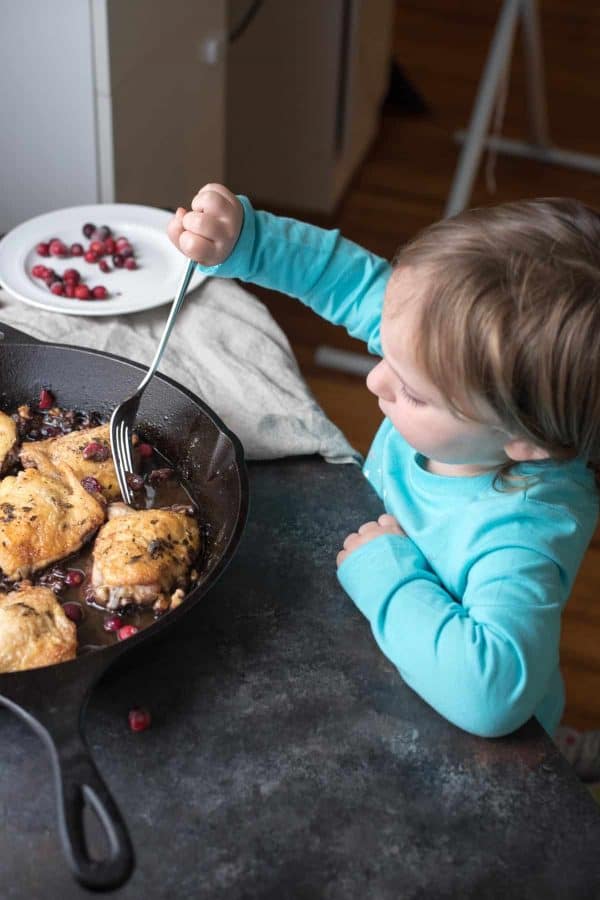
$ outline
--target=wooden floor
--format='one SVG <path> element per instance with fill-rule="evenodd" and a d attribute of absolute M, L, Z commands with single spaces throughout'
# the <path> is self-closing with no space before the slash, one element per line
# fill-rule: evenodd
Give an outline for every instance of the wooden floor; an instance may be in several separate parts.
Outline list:
<path fill-rule="evenodd" d="M 394 39 L 394 56 L 427 102 L 431 112 L 422 117 L 406 116 L 391 109 L 383 110 L 380 132 L 335 216 L 327 222 L 303 213 L 300 218 L 340 228 L 345 235 L 389 259 L 400 244 L 422 227 L 442 217 L 459 151 L 452 134 L 467 123 L 500 5 L 488 0 L 475 4 L 465 0 L 402 0 L 398 5 Z M 551 136 L 556 145 L 570 150 L 600 155 L 600 6 L 596 0 L 541 0 L 542 22 Z M 264 291 L 258 291 L 289 336 L 307 381 L 324 409 L 363 454 L 367 449 L 382 415 L 362 379 L 320 368 L 313 362 L 314 348 L 322 343 L 360 351 L 364 348 L 290 299 Z M 561 653 L 567 688 L 566 722 L 576 727 L 600 727 L 600 531 L 585 559 L 563 621 Z M 488 193 L 482 168 L 469 205 L 488 205 L 522 197 L 572 195 L 600 210 L 600 176 L 508 157 L 499 157 L 496 166 L 497 193 Z M 527 136 L 524 68 L 519 37 L 516 45 L 503 135 L 522 138 Z"/>

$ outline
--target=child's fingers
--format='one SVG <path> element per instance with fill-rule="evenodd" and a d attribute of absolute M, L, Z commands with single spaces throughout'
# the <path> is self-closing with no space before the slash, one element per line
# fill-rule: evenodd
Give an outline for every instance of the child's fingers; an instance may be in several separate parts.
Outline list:
<path fill-rule="evenodd" d="M 192 201 L 192 210 L 197 211 L 205 210 L 217 215 L 226 215 L 230 212 L 232 207 L 235 209 L 238 203 L 237 197 L 230 191 L 222 185 L 214 183 L 209 183 L 201 188 Z"/>
<path fill-rule="evenodd" d="M 205 266 L 210 266 L 215 265 L 221 262 L 222 258 L 215 243 L 199 235 L 194 234 L 190 231 L 184 230 L 179 237 L 178 248 L 187 256 Z"/>
<path fill-rule="evenodd" d="M 233 229 L 227 227 L 227 225 L 207 212 L 189 212 L 182 218 L 182 224 L 184 229 L 202 237 L 215 243 L 220 242 L 226 242 L 233 237 Z"/>
<path fill-rule="evenodd" d="M 167 226 L 167 235 L 174 245 L 179 249 L 179 238 L 183 231 L 182 219 L 185 214 L 186 210 L 182 208 L 178 208 L 174 216 L 169 222 Z"/>

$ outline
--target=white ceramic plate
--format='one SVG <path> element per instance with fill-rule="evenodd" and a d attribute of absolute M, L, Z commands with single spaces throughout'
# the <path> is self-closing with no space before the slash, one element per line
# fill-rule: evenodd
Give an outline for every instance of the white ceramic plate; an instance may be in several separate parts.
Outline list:
<path fill-rule="evenodd" d="M 173 214 L 156 208 L 126 204 L 100 204 L 77 206 L 54 211 L 26 221 L 9 232 L 0 242 L 0 284 L 15 297 L 33 306 L 65 314 L 89 316 L 121 315 L 155 307 L 172 301 L 188 260 L 171 243 L 166 234 L 166 225 Z M 90 242 L 82 233 L 82 225 L 89 222 L 98 226 L 109 225 L 114 237 L 125 236 L 132 243 L 138 268 L 132 271 L 114 268 L 110 256 L 104 257 L 112 270 L 108 273 L 101 272 L 97 264 L 87 263 L 82 257 L 40 257 L 35 250 L 36 245 L 55 236 L 68 245 L 78 242 L 86 249 Z M 29 274 L 35 264 L 43 264 L 61 274 L 65 269 L 76 268 L 81 274 L 83 281 L 91 287 L 103 284 L 109 293 L 107 300 L 84 301 L 53 295 L 45 283 Z M 207 277 L 196 271 L 188 290 L 194 289 Z"/>

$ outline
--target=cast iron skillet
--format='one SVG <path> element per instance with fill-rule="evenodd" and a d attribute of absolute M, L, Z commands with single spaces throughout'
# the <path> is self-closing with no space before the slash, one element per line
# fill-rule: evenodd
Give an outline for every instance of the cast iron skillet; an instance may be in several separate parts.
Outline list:
<path fill-rule="evenodd" d="M 127 640 L 83 655 L 69 662 L 23 672 L 0 674 L 0 702 L 19 716 L 44 740 L 52 759 L 57 794 L 60 833 L 65 855 L 75 877 L 87 888 L 108 891 L 124 883 L 134 867 L 133 849 L 123 819 L 93 762 L 82 732 L 85 707 L 93 684 L 119 656 L 170 628 L 206 594 L 235 552 L 247 516 L 248 487 L 241 443 L 206 405 L 185 388 L 159 374 L 153 378 L 143 396 L 137 422 L 144 423 L 144 433 L 183 475 L 190 493 L 201 509 L 201 521 L 208 524 L 207 549 L 200 579 L 181 606 Z M 41 387 L 50 387 L 60 406 L 109 414 L 114 406 L 137 387 L 143 367 L 106 353 L 38 341 L 6 325 L 0 325 L 0 409 L 13 411 L 24 402 L 35 404 Z M 87 850 L 83 818 L 85 804 L 94 810 L 104 829 L 109 849 L 106 859 L 93 860 Z"/>

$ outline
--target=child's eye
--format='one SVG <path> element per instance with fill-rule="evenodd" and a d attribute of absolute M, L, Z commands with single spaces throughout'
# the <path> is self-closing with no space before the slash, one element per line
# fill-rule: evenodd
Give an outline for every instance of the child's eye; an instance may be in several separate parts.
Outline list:
<path fill-rule="evenodd" d="M 424 402 L 419 400 L 412 395 L 407 390 L 404 384 L 400 381 L 400 390 L 404 398 L 411 404 L 415 406 L 424 406 L 425 404 Z"/>

